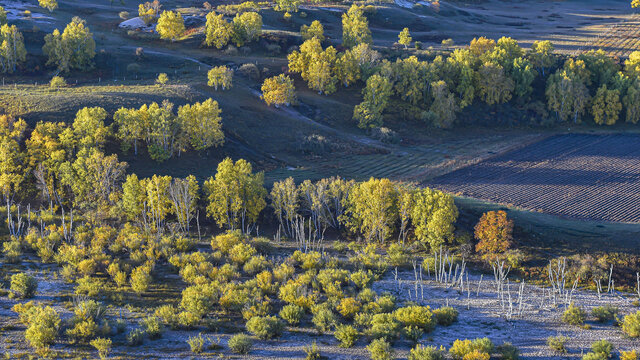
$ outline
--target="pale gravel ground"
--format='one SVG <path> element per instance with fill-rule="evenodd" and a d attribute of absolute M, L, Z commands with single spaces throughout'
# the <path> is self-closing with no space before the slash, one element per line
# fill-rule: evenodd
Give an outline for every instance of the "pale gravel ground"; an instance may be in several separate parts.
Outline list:
<path fill-rule="evenodd" d="M 425 299 L 421 301 L 421 289 L 418 285 L 418 303 L 436 308 L 447 304 L 458 309 L 460 313 L 458 322 L 449 327 L 438 326 L 433 332 L 422 337 L 421 344 L 449 347 L 455 339 L 488 337 L 497 345 L 508 341 L 519 347 L 523 359 L 579 358 L 595 340 L 606 339 L 614 343 L 615 351 L 638 349 L 640 341 L 626 338 L 620 329 L 611 324 L 597 324 L 590 316 L 588 322 L 593 328 L 589 330 L 563 324 L 560 319 L 565 304 L 554 307 L 547 294 L 544 305 L 540 306 L 543 289 L 539 286 L 525 285 L 522 316 L 515 316 L 510 320 L 506 319 L 507 306 L 503 309 L 497 296 L 492 275 L 484 275 L 477 297 L 479 275 L 472 275 L 469 280 L 471 292 L 469 299 L 466 290 L 462 293 L 458 288 L 451 288 L 427 278 L 425 273 L 423 285 Z M 190 353 L 186 340 L 191 336 L 197 335 L 199 331 L 165 331 L 161 339 L 151 341 L 146 339 L 143 345 L 135 347 L 124 346 L 125 335 L 114 336 L 115 345 L 112 355 L 129 359 L 140 358 L 164 359 L 203 358 L 214 358 L 220 353 L 232 358 L 263 359 L 295 359 L 304 358 L 304 348 L 316 341 L 323 355 L 330 359 L 369 359 L 365 339 L 360 339 L 353 349 L 341 349 L 331 334 L 319 335 L 307 326 L 294 332 L 288 331 L 279 339 L 268 341 L 256 341 L 250 355 L 242 357 L 231 353 L 225 348 L 230 335 L 203 332 L 207 336 L 219 342 L 225 349 L 197 356 Z M 373 285 L 377 292 L 389 292 L 397 296 L 399 301 L 416 300 L 413 270 L 400 270 L 398 276 L 401 280 L 399 285 L 394 279 L 394 272 L 389 270 L 384 278 Z M 573 302 L 589 311 L 594 307 L 609 304 L 619 307 L 623 316 L 636 310 L 630 303 L 635 298 L 630 295 L 603 295 L 600 300 L 595 292 L 576 290 L 572 298 Z M 39 293 L 34 300 L 50 304 L 61 290 L 67 291 L 72 288 L 60 279 L 55 279 L 50 272 L 45 275 L 39 274 Z M 24 342 L 22 325 L 18 325 L 15 329 L 4 332 L 0 337 L 0 350 L 13 354 L 30 353 L 30 349 Z M 6 297 L 0 297 L 0 326 L 17 322 L 17 315 L 9 310 L 17 302 Z M 554 354 L 546 345 L 546 337 L 564 334 L 570 339 L 567 345 L 569 354 Z M 405 359 L 410 345 L 406 340 L 394 342 L 398 358 Z M 133 327 L 137 320 L 124 308 L 113 308 L 108 311 L 115 318 L 121 311 Z M 511 284 L 511 296 L 516 310 L 519 284 Z M 53 306 L 66 318 L 71 316 L 70 311 L 58 305 Z M 69 349 L 70 344 L 58 344 L 53 348 L 58 350 Z M 90 347 L 82 351 L 87 358 L 92 358 Z"/>

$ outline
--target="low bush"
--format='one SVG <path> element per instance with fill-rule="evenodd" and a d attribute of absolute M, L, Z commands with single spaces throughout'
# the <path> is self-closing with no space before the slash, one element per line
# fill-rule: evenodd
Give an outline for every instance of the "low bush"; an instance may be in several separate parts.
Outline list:
<path fill-rule="evenodd" d="M 230 338 L 228 345 L 232 352 L 240 354 L 248 354 L 253 346 L 251 338 L 245 334 L 237 334 Z"/>
<path fill-rule="evenodd" d="M 564 336 L 552 336 L 548 337 L 546 342 L 549 347 L 550 348 L 556 352 L 561 353 L 566 353 L 567 351 L 566 347 L 565 346 L 568 340 L 568 338 Z"/>
<path fill-rule="evenodd" d="M 597 307 L 592 310 L 592 314 L 596 319 L 597 321 L 602 323 L 615 320 L 615 315 L 619 313 L 619 309 L 617 307 L 610 305 L 604 305 L 606 306 Z"/>
<path fill-rule="evenodd" d="M 313 341 L 311 345 L 312 346 L 305 347 L 304 350 L 306 357 L 305 355 L 305 360 L 319 360 L 322 358 L 320 354 L 320 351 L 317 345 L 316 341 Z"/>
<path fill-rule="evenodd" d="M 497 348 L 498 352 L 502 355 L 502 359 L 505 360 L 518 360 L 519 358 L 519 351 L 517 347 L 508 342 L 505 342 Z"/>
<path fill-rule="evenodd" d="M 60 328 L 61 320 L 59 315 L 54 309 L 49 306 L 45 307 L 34 305 L 27 308 L 24 314 L 21 314 L 21 318 L 27 323 L 27 328 L 25 332 L 25 338 L 31 346 L 39 350 L 45 349 L 54 342 Z"/>
<path fill-rule="evenodd" d="M 371 336 L 375 338 L 379 338 L 394 339 L 399 335 L 400 325 L 396 319 L 392 314 L 383 313 L 381 314 L 375 314 L 371 319 L 370 327 L 368 332 Z"/>
<path fill-rule="evenodd" d="M 423 328 L 414 325 L 410 325 L 403 328 L 403 332 L 405 337 L 410 340 L 415 344 L 417 344 L 420 338 L 423 336 L 424 332 Z"/>
<path fill-rule="evenodd" d="M 13 292 L 9 295 L 11 297 L 24 299 L 31 298 L 36 294 L 38 284 L 36 279 L 28 274 L 22 273 L 18 273 L 11 276 L 10 289 Z"/>
<path fill-rule="evenodd" d="M 340 300 L 340 302 L 337 307 L 338 312 L 344 317 L 348 319 L 352 319 L 361 309 L 361 303 L 352 297 L 348 297 Z"/>
<path fill-rule="evenodd" d="M 467 358 L 469 356 L 473 359 L 481 359 L 485 356 L 479 354 L 486 354 L 487 360 L 494 350 L 494 346 L 490 339 L 486 338 L 479 338 L 472 340 L 455 340 L 452 346 L 449 350 L 449 352 L 454 359 L 459 360 L 472 360 Z"/>
<path fill-rule="evenodd" d="M 447 306 L 436 309 L 432 311 L 434 316 L 435 316 L 435 320 L 438 325 L 444 326 L 448 326 L 452 324 L 457 321 L 458 317 L 458 311 L 452 307 Z"/>
<path fill-rule="evenodd" d="M 349 325 L 338 325 L 334 333 L 334 337 L 341 342 L 339 346 L 345 348 L 349 348 L 353 346 L 357 340 L 359 333 L 353 326 Z"/>
<path fill-rule="evenodd" d="M 279 316 L 283 319 L 290 325 L 294 326 L 298 324 L 301 320 L 304 314 L 304 309 L 298 305 L 290 304 L 284 306 L 279 313 Z"/>
<path fill-rule="evenodd" d="M 435 326 L 431 310 L 428 306 L 409 306 L 395 310 L 393 314 L 396 320 L 404 326 L 415 326 L 419 327 L 428 332 L 432 330 Z"/>
<path fill-rule="evenodd" d="M 591 347 L 591 351 L 596 354 L 600 354 L 604 356 L 605 359 L 611 358 L 613 347 L 612 343 L 606 340 L 602 339 L 593 343 Z"/>
<path fill-rule="evenodd" d="M 632 314 L 627 315 L 623 318 L 622 327 L 623 332 L 627 335 L 633 338 L 640 337 L 640 311 Z"/>
<path fill-rule="evenodd" d="M 427 346 L 417 345 L 415 348 L 411 349 L 409 355 L 408 360 L 444 360 L 444 354 L 442 350 L 437 348 L 434 346 Z"/>
<path fill-rule="evenodd" d="M 250 244 L 241 243 L 234 246 L 229 252 L 229 256 L 230 260 L 239 265 L 241 265 L 245 263 L 256 254 L 256 250 Z"/>
<path fill-rule="evenodd" d="M 562 321 L 568 324 L 572 325 L 576 325 L 578 326 L 583 325 L 586 318 L 586 312 L 581 308 L 571 303 L 567 309 L 564 312 L 562 316 Z"/>
<path fill-rule="evenodd" d="M 136 346 L 142 344 L 144 340 L 144 336 L 145 334 L 143 330 L 139 329 L 135 329 L 131 331 L 130 331 L 128 335 L 127 336 L 127 343 L 131 346 Z"/>
<path fill-rule="evenodd" d="M 631 350 L 633 351 L 622 351 L 620 354 L 620 360 L 638 360 L 638 354 L 636 350 Z"/>
<path fill-rule="evenodd" d="M 246 324 L 247 330 L 256 336 L 261 339 L 269 339 L 275 337 L 279 337 L 282 333 L 284 326 L 280 320 L 273 316 L 255 316 L 249 320 Z"/>
<path fill-rule="evenodd" d="M 370 358 L 373 360 L 389 360 L 394 359 L 393 350 L 388 342 L 381 338 L 382 339 L 375 339 L 367 346 L 367 350 L 368 350 L 370 354 Z"/>
<path fill-rule="evenodd" d="M 90 342 L 90 345 L 94 347 L 98 352 L 98 354 L 101 360 L 103 360 L 107 358 L 111 350 L 112 345 L 112 341 L 111 339 L 103 338 L 96 338 Z"/>
<path fill-rule="evenodd" d="M 333 326 L 338 322 L 333 312 L 328 307 L 324 306 L 320 306 L 319 310 L 316 310 L 313 316 L 312 321 L 315 327 L 320 334 L 330 331 Z"/>
<path fill-rule="evenodd" d="M 187 342 L 190 347 L 191 351 L 196 354 L 200 354 L 204 349 L 205 340 L 201 333 L 196 336 L 192 336 L 188 338 Z"/>
<path fill-rule="evenodd" d="M 155 316 L 150 316 L 143 319 L 140 323 L 141 327 L 144 331 L 151 339 L 155 339 L 160 338 L 162 334 L 163 328 L 162 324 L 159 318 Z"/>

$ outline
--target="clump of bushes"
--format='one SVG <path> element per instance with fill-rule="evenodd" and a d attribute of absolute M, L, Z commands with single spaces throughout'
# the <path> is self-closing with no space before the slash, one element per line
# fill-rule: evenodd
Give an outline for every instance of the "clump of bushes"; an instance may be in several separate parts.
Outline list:
<path fill-rule="evenodd" d="M 10 291 L 11 289 L 10 297 L 23 299 L 32 298 L 36 293 L 38 283 L 35 278 L 25 273 L 18 273 L 11 276 Z"/>
<path fill-rule="evenodd" d="M 638 354 L 636 350 L 631 350 L 633 351 L 622 351 L 620 355 L 620 360 L 638 360 Z"/>
<path fill-rule="evenodd" d="M 196 354 L 200 354 L 203 350 L 204 348 L 205 340 L 201 333 L 196 336 L 192 336 L 188 338 L 187 342 L 190 347 L 191 351 Z"/>
<path fill-rule="evenodd" d="M 551 336 L 547 338 L 547 344 L 550 348 L 556 352 L 561 353 L 566 353 L 567 351 L 565 346 L 568 340 L 568 338 L 564 336 L 558 335 L 560 336 Z"/>
<path fill-rule="evenodd" d="M 238 334 L 229 339 L 228 345 L 231 350 L 235 353 L 242 354 L 248 354 L 253 346 L 252 341 L 250 337 L 245 334 Z"/>
<path fill-rule="evenodd" d="M 61 321 L 59 314 L 52 308 L 48 306 L 45 307 L 36 305 L 32 302 L 24 304 L 17 304 L 11 309 L 19 314 L 21 322 L 27 326 L 25 333 L 25 338 L 32 347 L 43 353 L 47 352 L 49 345 L 53 343 L 60 329 Z"/>
<path fill-rule="evenodd" d="M 335 315 L 332 310 L 328 308 L 328 306 L 321 305 L 316 307 L 313 316 L 312 321 L 315 327 L 320 334 L 330 331 L 331 329 L 337 322 Z"/>
<path fill-rule="evenodd" d="M 371 319 L 369 331 L 369 335 L 375 338 L 379 338 L 392 339 L 396 338 L 399 334 L 400 324 L 392 314 L 386 313 L 380 314 L 375 314 Z"/>
<path fill-rule="evenodd" d="M 298 324 L 301 320 L 304 314 L 304 309 L 297 305 L 293 304 L 289 304 L 284 306 L 279 313 L 280 317 L 286 321 L 290 325 L 294 326 Z"/>
<path fill-rule="evenodd" d="M 627 315 L 623 318 L 622 327 L 623 332 L 627 335 L 633 338 L 640 337 L 640 311 L 632 314 Z"/>
<path fill-rule="evenodd" d="M 478 338 L 473 340 L 466 339 L 464 340 L 455 340 L 449 352 L 454 359 L 459 360 L 468 360 L 475 359 L 473 360 L 483 359 L 488 360 L 490 356 L 494 351 L 494 346 L 490 339 L 486 338 Z"/>
<path fill-rule="evenodd" d="M 408 360 L 444 360 L 444 354 L 442 349 L 439 349 L 434 346 L 427 346 L 417 345 L 415 348 L 411 349 L 409 355 Z"/>
<path fill-rule="evenodd" d="M 592 310 L 592 315 L 595 317 L 597 321 L 602 323 L 614 320 L 616 315 L 620 311 L 617 307 L 610 305 L 604 305 L 606 306 L 597 307 Z"/>
<path fill-rule="evenodd" d="M 399 322 L 405 327 L 410 326 L 415 326 L 420 328 L 428 332 L 432 330 L 435 326 L 433 315 L 429 307 L 421 306 L 410 306 L 396 309 L 393 314 L 395 319 Z"/>
<path fill-rule="evenodd" d="M 458 317 L 458 312 L 455 308 L 448 306 L 436 309 L 432 311 L 434 316 L 435 316 L 435 320 L 438 325 L 444 326 L 448 326 L 452 324 L 457 321 Z"/>
<path fill-rule="evenodd" d="M 572 302 L 564 312 L 562 316 L 562 321 L 568 324 L 572 325 L 576 325 L 578 326 L 583 325 L 586 318 L 586 312 L 582 308 L 575 305 Z"/>
<path fill-rule="evenodd" d="M 256 336 L 261 339 L 269 339 L 275 337 L 279 337 L 282 333 L 284 326 L 282 322 L 274 316 L 255 316 L 246 323 L 246 327 L 248 331 Z"/>
<path fill-rule="evenodd" d="M 390 360 L 394 358 L 393 351 L 390 344 L 384 339 L 380 338 L 381 339 L 375 339 L 367 346 L 367 350 L 369 351 L 371 359 L 374 360 Z"/>
<path fill-rule="evenodd" d="M 353 327 L 354 326 L 342 324 L 337 326 L 333 336 L 340 342 L 339 346 L 345 348 L 349 348 L 353 346 L 357 340 L 359 334 L 358 330 Z"/>
<path fill-rule="evenodd" d="M 111 350 L 112 344 L 112 340 L 107 338 L 96 338 L 90 342 L 90 345 L 94 347 L 98 352 L 98 354 L 101 360 L 103 360 L 107 358 Z"/>
<path fill-rule="evenodd" d="M 606 360 L 610 358 L 613 349 L 613 345 L 609 341 L 605 340 L 600 340 L 593 343 L 591 351 L 583 356 L 582 360 Z"/>

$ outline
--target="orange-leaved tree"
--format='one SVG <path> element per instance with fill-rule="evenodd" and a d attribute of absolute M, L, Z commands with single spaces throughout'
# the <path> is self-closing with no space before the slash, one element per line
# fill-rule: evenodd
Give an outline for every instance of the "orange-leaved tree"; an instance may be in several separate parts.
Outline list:
<path fill-rule="evenodd" d="M 491 211 L 484 213 L 475 227 L 475 237 L 478 241 L 476 247 L 476 251 L 481 254 L 486 260 L 492 260 L 509 249 L 511 247 L 513 238 L 512 234 L 514 225 L 513 221 L 508 219 L 505 211 Z"/>

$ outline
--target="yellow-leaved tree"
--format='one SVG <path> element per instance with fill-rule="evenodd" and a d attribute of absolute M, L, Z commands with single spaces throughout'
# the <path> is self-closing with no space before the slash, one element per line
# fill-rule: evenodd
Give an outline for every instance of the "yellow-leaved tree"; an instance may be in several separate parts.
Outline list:
<path fill-rule="evenodd" d="M 262 93 L 261 97 L 268 106 L 273 105 L 277 107 L 281 105 L 289 106 L 291 104 L 295 103 L 296 99 L 295 88 L 292 80 L 289 76 L 282 74 L 277 76 L 265 79 L 265 80 L 261 88 Z"/>
<path fill-rule="evenodd" d="M 168 39 L 172 41 L 172 42 L 180 38 L 185 31 L 185 27 L 183 17 L 179 12 L 175 11 L 165 11 L 161 14 L 156 26 L 156 30 L 162 39 Z"/>

